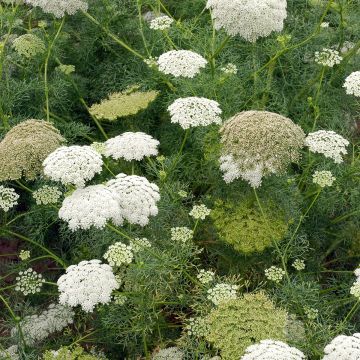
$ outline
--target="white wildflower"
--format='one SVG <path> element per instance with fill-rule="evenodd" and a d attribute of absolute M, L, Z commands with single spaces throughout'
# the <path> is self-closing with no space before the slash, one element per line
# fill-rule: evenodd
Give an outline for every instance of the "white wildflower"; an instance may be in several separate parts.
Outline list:
<path fill-rule="evenodd" d="M 323 51 L 316 51 L 315 54 L 315 61 L 317 64 L 329 67 L 332 67 L 337 64 L 340 64 L 343 58 L 342 57 L 338 51 L 334 49 L 325 48 L 321 50 Z"/>
<path fill-rule="evenodd" d="M 142 251 L 147 248 L 151 248 L 151 244 L 147 238 L 135 238 L 132 240 L 130 240 L 130 244 L 134 253 L 137 253 Z"/>
<path fill-rule="evenodd" d="M 168 347 L 170 348 L 162 349 L 154 354 L 153 353 L 152 360 L 183 360 L 185 355 L 184 354 L 182 350 L 181 350 L 177 347 Z"/>
<path fill-rule="evenodd" d="M 228 64 L 220 69 L 224 74 L 229 75 L 236 75 L 238 71 L 238 69 L 236 65 L 232 63 L 228 63 Z"/>
<path fill-rule="evenodd" d="M 19 55 L 28 59 L 35 57 L 37 55 L 41 54 L 45 52 L 45 45 L 42 39 L 35 35 L 30 33 L 29 33 L 22 35 L 14 39 L 12 46 L 14 49 Z"/>
<path fill-rule="evenodd" d="M 206 321 L 206 319 L 199 317 L 195 318 L 189 318 L 185 327 L 187 331 L 188 335 L 194 336 L 197 337 L 204 337 L 207 335 L 208 331 L 208 325 Z"/>
<path fill-rule="evenodd" d="M 25 3 L 34 7 L 40 7 L 43 12 L 54 15 L 55 17 L 60 18 L 66 14 L 70 15 L 74 15 L 78 11 L 87 11 L 88 5 L 86 1 L 82 0 L 68 0 L 64 1 L 54 0 L 25 0 Z"/>
<path fill-rule="evenodd" d="M 1 209 L 6 212 L 8 211 L 16 205 L 18 204 L 19 195 L 16 193 L 14 189 L 5 187 L 1 185 L 0 186 L 0 209 Z"/>
<path fill-rule="evenodd" d="M 306 315 L 309 320 L 314 320 L 318 317 L 318 313 L 319 313 L 318 309 L 313 308 L 309 307 L 304 307 L 304 311 Z"/>
<path fill-rule="evenodd" d="M 155 18 L 151 20 L 149 25 L 151 29 L 156 30 L 165 30 L 171 27 L 171 25 L 174 21 L 173 19 L 166 15 L 164 15 Z"/>
<path fill-rule="evenodd" d="M 157 68 L 158 66 L 158 58 L 156 57 L 150 57 L 148 58 L 143 60 L 146 65 L 151 68 Z"/>
<path fill-rule="evenodd" d="M 126 302 L 127 301 L 127 297 L 125 295 L 121 294 L 115 294 L 113 298 L 114 299 L 114 303 L 118 305 L 124 305 Z"/>
<path fill-rule="evenodd" d="M 329 28 L 329 24 L 330 26 L 329 22 L 322 22 L 320 25 L 321 28 Z"/>
<path fill-rule="evenodd" d="M 131 263 L 133 260 L 134 256 L 132 247 L 121 242 L 117 242 L 114 244 L 110 245 L 108 249 L 104 255 L 103 256 L 106 261 L 112 266 L 116 266 L 119 267 L 123 265 L 127 265 Z"/>
<path fill-rule="evenodd" d="M 305 264 L 304 260 L 300 259 L 297 259 L 293 262 L 292 266 L 298 271 L 304 270 L 305 268 Z"/>
<path fill-rule="evenodd" d="M 265 275 L 267 279 L 276 283 L 279 283 L 283 278 L 285 274 L 285 271 L 282 269 L 275 266 L 271 266 L 271 267 L 265 270 Z"/>
<path fill-rule="evenodd" d="M 193 230 L 190 229 L 186 227 L 175 227 L 171 228 L 171 240 L 177 242 L 187 243 L 189 241 L 193 238 Z"/>
<path fill-rule="evenodd" d="M 325 355 L 322 360 L 341 360 L 360 359 L 360 333 L 356 333 L 351 336 L 340 335 L 336 337 L 325 347 L 324 351 Z"/>
<path fill-rule="evenodd" d="M 20 358 L 18 354 L 18 347 L 17 345 L 13 345 L 8 348 L 4 350 L 0 350 L 0 359 L 9 360 L 20 360 Z"/>
<path fill-rule="evenodd" d="M 336 179 L 332 174 L 330 171 L 315 171 L 315 173 L 313 175 L 313 183 L 314 183 L 320 186 L 321 188 L 328 187 L 332 186 L 334 182 Z"/>
<path fill-rule="evenodd" d="M 31 268 L 30 268 L 24 271 L 20 271 L 17 277 L 16 276 L 16 281 L 15 290 L 23 293 L 25 295 L 39 293 L 45 280 L 42 275 L 38 273 Z"/>
<path fill-rule="evenodd" d="M 204 220 L 211 212 L 211 210 L 207 208 L 204 204 L 199 204 L 201 205 L 194 205 L 192 209 L 189 214 L 191 216 L 195 219 L 197 220 L 199 219 Z"/>
<path fill-rule="evenodd" d="M 24 261 L 30 258 L 30 251 L 28 250 L 24 250 L 22 249 L 19 254 L 19 258 L 23 261 Z"/>
<path fill-rule="evenodd" d="M 233 299 L 237 299 L 237 291 L 239 287 L 240 286 L 234 285 L 232 285 L 224 283 L 220 283 L 218 284 L 217 284 L 212 288 L 207 291 L 207 299 L 211 301 L 216 305 L 218 305 L 223 302 Z"/>
<path fill-rule="evenodd" d="M 106 151 L 106 146 L 104 142 L 93 142 L 90 146 L 97 152 L 101 155 L 104 155 Z"/>
<path fill-rule="evenodd" d="M 35 200 L 37 205 L 41 205 L 56 204 L 63 193 L 55 186 L 44 185 L 44 186 L 34 191 L 32 195 Z"/>
<path fill-rule="evenodd" d="M 197 277 L 198 280 L 204 285 L 209 283 L 213 281 L 215 277 L 215 273 L 213 271 L 201 269 L 198 274 Z"/>
<path fill-rule="evenodd" d="M 346 94 L 355 95 L 353 96 L 360 97 L 360 71 L 354 71 L 356 72 L 352 72 L 345 80 L 345 82 L 343 86 L 346 90 Z"/>
<path fill-rule="evenodd" d="M 355 281 L 350 289 L 350 294 L 354 296 L 360 300 L 360 282 L 358 281 L 356 281 L 356 283 Z"/>

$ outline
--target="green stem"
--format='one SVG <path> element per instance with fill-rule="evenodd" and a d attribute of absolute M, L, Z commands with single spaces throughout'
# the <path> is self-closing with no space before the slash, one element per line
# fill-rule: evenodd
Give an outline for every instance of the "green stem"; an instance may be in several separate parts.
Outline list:
<path fill-rule="evenodd" d="M 171 174 L 174 169 L 175 169 L 177 164 L 178 164 L 179 160 L 181 157 L 185 144 L 190 132 L 190 129 L 186 129 L 185 132 L 182 143 L 181 144 L 180 148 L 176 157 L 169 171 L 169 174 Z"/>
<path fill-rule="evenodd" d="M 312 104 L 314 111 L 314 120 L 312 128 L 312 130 L 313 132 L 316 126 L 317 122 L 317 121 L 320 116 L 320 112 L 318 104 L 319 99 L 323 82 L 324 76 L 326 71 L 326 67 L 324 66 L 323 65 L 320 75 L 319 83 L 317 89 L 316 94 L 313 105 Z"/>
<path fill-rule="evenodd" d="M 106 226 L 107 227 L 114 232 L 123 237 L 129 240 L 133 240 L 133 238 L 128 235 L 125 233 L 124 233 L 115 227 L 110 224 L 107 223 Z"/>

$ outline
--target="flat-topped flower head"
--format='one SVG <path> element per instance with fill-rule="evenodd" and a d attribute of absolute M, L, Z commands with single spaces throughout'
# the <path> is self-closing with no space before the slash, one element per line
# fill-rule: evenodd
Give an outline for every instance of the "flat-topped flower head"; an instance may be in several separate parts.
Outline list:
<path fill-rule="evenodd" d="M 142 132 L 126 132 L 122 134 L 113 138 L 109 139 L 105 142 L 105 156 L 110 156 L 116 160 L 121 158 L 128 161 L 136 160 L 139 161 L 145 157 L 154 156 L 158 155 L 158 151 L 159 141 L 155 139 L 151 136 Z"/>
<path fill-rule="evenodd" d="M 353 96 L 360 97 L 360 71 L 354 71 L 356 72 L 352 72 L 345 80 L 345 82 L 343 86 L 346 90 L 346 94 L 355 95 Z"/>
<path fill-rule="evenodd" d="M 93 226 L 100 229 L 104 228 L 107 222 L 110 221 L 117 225 L 121 225 L 123 221 L 123 215 L 120 203 L 119 195 L 113 190 L 101 184 L 98 184 L 75 190 L 71 195 L 65 198 L 59 211 L 59 218 L 68 223 L 70 229 L 73 231 L 80 229 L 86 230 Z"/>
<path fill-rule="evenodd" d="M 21 56 L 29 59 L 34 57 L 45 52 L 45 45 L 42 39 L 41 40 L 38 36 L 28 33 L 30 34 L 25 34 L 20 36 L 15 39 L 14 40 L 12 45 L 16 52 Z"/>
<path fill-rule="evenodd" d="M 134 253 L 138 253 L 151 247 L 152 246 L 148 239 L 146 238 L 135 238 L 131 240 L 130 241 L 130 245 Z"/>
<path fill-rule="evenodd" d="M 58 181 L 65 185 L 74 185 L 77 187 L 84 187 L 86 182 L 87 181 L 92 179 L 96 174 L 101 172 L 103 163 L 101 155 L 90 146 L 82 146 L 74 145 L 68 147 L 64 146 L 57 149 L 48 156 L 43 162 L 44 170 L 44 174 L 50 178 L 51 180 Z"/>
<path fill-rule="evenodd" d="M 189 97 L 185 98 L 180 98 L 175 100 L 168 108 L 171 118 L 171 123 L 178 123 L 183 129 L 187 129 L 191 127 L 203 126 L 207 126 L 211 124 L 221 124 L 222 120 L 220 116 L 222 112 L 219 105 L 216 101 L 200 97 Z"/>
<path fill-rule="evenodd" d="M 148 224 L 150 216 L 156 216 L 158 213 L 157 203 L 160 199 L 159 189 L 157 185 L 151 183 L 144 177 L 133 175 L 129 176 L 121 173 L 107 183 L 107 186 L 118 194 L 121 211 L 122 216 L 131 224 L 137 224 L 141 226 L 144 226 Z"/>
<path fill-rule="evenodd" d="M 197 220 L 202 219 L 200 220 L 204 220 L 211 212 L 212 211 L 205 206 L 207 205 L 201 204 L 197 205 L 194 205 L 192 209 L 189 214 L 192 217 Z"/>
<path fill-rule="evenodd" d="M 197 278 L 201 283 L 205 285 L 206 284 L 210 283 L 214 280 L 215 276 L 215 273 L 213 272 L 214 271 L 201 269 L 198 274 L 197 277 Z"/>
<path fill-rule="evenodd" d="M 35 200 L 37 205 L 41 205 L 56 204 L 60 198 L 62 194 L 58 187 L 54 186 L 44 185 L 44 186 L 40 188 L 33 192 L 33 197 Z"/>
<path fill-rule="evenodd" d="M 149 27 L 154 30 L 165 30 L 171 27 L 171 25 L 174 21 L 173 19 L 166 15 L 164 15 L 156 17 L 150 21 Z"/>
<path fill-rule="evenodd" d="M 333 159 L 335 163 L 339 163 L 343 162 L 343 155 L 346 155 L 347 153 L 346 147 L 349 145 L 349 141 L 344 138 L 340 135 L 333 131 L 320 130 L 315 132 L 309 133 L 305 140 L 305 146 L 309 147 L 309 150 L 314 153 L 318 153 L 322 154 L 327 158 Z"/>
<path fill-rule="evenodd" d="M 16 193 L 14 189 L 5 187 L 1 185 L 0 186 L 0 209 L 1 209 L 6 212 L 18 204 L 19 195 Z"/>
<path fill-rule="evenodd" d="M 60 18 L 66 14 L 70 15 L 74 15 L 78 11 L 87 11 L 88 7 L 87 1 L 81 0 L 60 0 L 62 1 L 56 0 L 25 0 L 25 3 L 34 7 L 40 7 L 43 12 L 54 15 L 55 17 Z"/>
<path fill-rule="evenodd" d="M 320 186 L 321 188 L 328 187 L 332 186 L 334 182 L 336 179 L 332 174 L 330 171 L 315 171 L 315 173 L 313 175 L 313 183 L 314 183 Z"/>
<path fill-rule="evenodd" d="M 224 29 L 227 34 L 231 36 L 238 35 L 250 42 L 254 42 L 261 37 L 266 37 L 275 31 L 282 31 L 287 14 L 287 0 L 208 0 L 206 7 L 211 9 L 212 16 L 215 22 L 215 29 Z"/>
<path fill-rule="evenodd" d="M 220 284 L 216 284 L 213 288 L 210 288 L 207 292 L 207 297 L 214 305 L 218 305 L 221 303 L 226 302 L 232 299 L 236 299 L 237 297 L 237 291 L 239 287 L 240 286 L 223 283 L 218 283 Z"/>
<path fill-rule="evenodd" d="M 85 312 L 92 312 L 94 308 L 97 304 L 108 304 L 111 300 L 111 294 L 113 290 L 117 289 L 119 285 L 115 278 L 110 265 L 106 264 L 102 264 L 100 260 L 95 259 L 88 261 L 82 261 L 77 265 L 71 265 L 66 269 L 66 273 L 59 278 L 57 282 L 60 295 L 59 300 L 61 304 L 67 305 L 74 307 L 80 305 Z"/>
<path fill-rule="evenodd" d="M 343 58 L 342 57 L 338 51 L 334 49 L 325 48 L 320 51 L 315 52 L 315 61 L 317 64 L 329 67 L 332 67 L 337 64 L 340 64 Z"/>
<path fill-rule="evenodd" d="M 186 243 L 192 240 L 194 234 L 193 230 L 188 228 L 189 227 L 174 227 L 170 229 L 171 233 L 171 239 L 172 241 Z"/>
<path fill-rule="evenodd" d="M 341 360 L 360 359 L 360 333 L 356 333 L 351 336 L 340 335 L 336 337 L 325 347 L 324 351 L 325 355 L 322 360 Z"/>
<path fill-rule="evenodd" d="M 103 257 L 110 264 L 108 265 L 119 267 L 123 265 L 127 265 L 131 263 L 133 260 L 134 256 L 132 247 L 121 242 L 117 242 L 114 244 L 110 245 Z"/>
<path fill-rule="evenodd" d="M 171 50 L 171 51 L 164 53 L 159 57 L 157 61 L 159 70 L 165 74 L 173 75 L 175 77 L 181 77 L 192 78 L 199 73 L 201 69 L 206 67 L 207 60 L 200 55 L 194 52 L 187 50 Z"/>
<path fill-rule="evenodd" d="M 152 360 L 183 360 L 185 359 L 185 355 L 183 351 L 177 347 L 168 347 L 170 348 L 162 349 L 152 355 Z"/>
<path fill-rule="evenodd" d="M 16 285 L 15 290 L 23 293 L 25 295 L 39 293 L 45 280 L 42 275 L 38 273 L 31 268 L 30 268 L 24 271 L 20 271 L 17 277 L 16 278 Z"/>
<path fill-rule="evenodd" d="M 276 283 L 280 283 L 280 282 L 283 278 L 285 275 L 285 271 L 281 268 L 275 266 L 271 266 L 271 267 L 265 270 L 265 275 L 267 279 Z"/>
<path fill-rule="evenodd" d="M 263 340 L 256 344 L 250 346 L 245 350 L 245 354 L 239 360 L 306 360 L 304 353 L 294 347 L 292 347 L 285 343 L 281 341 L 272 340 Z"/>
<path fill-rule="evenodd" d="M 19 350 L 17 345 L 13 345 L 4 350 L 0 349 L 0 359 L 9 360 L 20 360 L 19 353 L 18 355 L 18 350 Z"/>

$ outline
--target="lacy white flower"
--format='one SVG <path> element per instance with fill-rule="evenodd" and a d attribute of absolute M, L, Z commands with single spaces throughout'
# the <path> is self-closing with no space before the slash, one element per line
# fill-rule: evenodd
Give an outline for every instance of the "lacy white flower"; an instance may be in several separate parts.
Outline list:
<path fill-rule="evenodd" d="M 21 250 L 19 254 L 19 258 L 23 261 L 24 261 L 30 258 L 30 251 L 28 250 Z"/>
<path fill-rule="evenodd" d="M 185 98 L 180 98 L 175 100 L 168 108 L 168 110 L 171 116 L 171 123 L 178 123 L 183 129 L 187 129 L 191 127 L 203 126 L 207 126 L 211 124 L 221 124 L 222 122 L 220 115 L 222 111 L 216 101 L 204 98 L 198 97 L 189 97 Z"/>
<path fill-rule="evenodd" d="M 78 264 L 69 266 L 66 270 L 66 273 L 59 278 L 57 282 L 60 294 L 59 301 L 62 304 L 66 304 L 72 307 L 81 306 L 84 311 L 88 312 L 92 312 L 94 308 L 97 304 L 108 304 L 111 300 L 111 294 L 113 290 L 118 289 L 119 285 L 115 278 L 110 265 L 102 264 L 100 260 L 95 259 L 88 261 L 82 261 Z"/>
<path fill-rule="evenodd" d="M 234 285 L 232 285 L 224 283 L 220 283 L 218 284 L 217 284 L 212 288 L 207 291 L 207 299 L 211 301 L 216 305 L 218 305 L 223 302 L 233 299 L 237 299 L 237 291 L 239 287 L 240 286 Z"/>
<path fill-rule="evenodd" d="M 132 240 L 130 240 L 130 244 L 134 253 L 136 253 L 140 252 L 145 249 L 151 247 L 151 244 L 147 238 L 135 238 Z"/>
<path fill-rule="evenodd" d="M 355 269 L 354 272 L 355 275 L 360 282 L 360 267 L 359 267 Z"/>
<path fill-rule="evenodd" d="M 157 68 L 158 66 L 158 58 L 156 57 L 150 57 L 148 58 L 143 60 L 146 65 L 151 68 Z"/>
<path fill-rule="evenodd" d="M 356 283 L 355 281 L 350 289 L 350 294 L 354 296 L 360 300 L 360 282 L 356 281 Z"/>
<path fill-rule="evenodd" d="M 16 278 L 16 283 L 15 290 L 23 293 L 25 295 L 39 293 L 45 280 L 42 275 L 38 273 L 31 268 L 30 268 L 24 271 L 20 271 L 17 277 Z"/>
<path fill-rule="evenodd" d="M 116 160 L 122 158 L 128 161 L 136 160 L 139 161 L 145 157 L 154 156 L 158 155 L 158 147 L 160 143 L 151 136 L 142 132 L 125 132 L 125 133 L 110 139 L 105 142 L 105 155 L 110 156 Z"/>
<path fill-rule="evenodd" d="M 156 216 L 158 213 L 157 203 L 160 199 L 159 189 L 157 185 L 151 183 L 144 177 L 133 175 L 129 176 L 121 173 L 116 176 L 116 178 L 111 180 L 107 183 L 109 188 L 115 191 L 118 195 L 120 200 L 119 201 L 122 211 L 122 215 L 129 223 L 144 226 L 148 224 L 150 216 Z"/>
<path fill-rule="evenodd" d="M 207 61 L 200 55 L 194 52 L 186 50 L 172 50 L 162 54 L 158 59 L 157 64 L 158 62 L 159 71 L 163 72 L 163 73 L 172 75 L 175 77 L 181 77 L 192 78 L 199 73 L 201 69 L 206 67 Z"/>
<path fill-rule="evenodd" d="M 106 147 L 105 143 L 99 142 L 93 142 L 90 146 L 97 152 L 102 155 L 105 154 L 106 148 Z"/>
<path fill-rule="evenodd" d="M 167 15 L 163 15 L 155 18 L 150 22 L 149 27 L 154 30 L 164 30 L 170 28 L 174 20 L 168 16 Z"/>
<path fill-rule="evenodd" d="M 19 360 L 20 358 L 18 354 L 18 347 L 17 345 L 13 345 L 8 348 L 4 350 L 0 350 L 0 359 L 9 360 Z"/>
<path fill-rule="evenodd" d="M 215 21 L 215 28 L 219 29 L 223 28 L 229 35 L 233 36 L 238 35 L 251 42 L 255 42 L 258 38 L 268 36 L 274 31 L 282 31 L 287 14 L 286 8 L 287 4 L 286 0 L 280 0 L 276 1 L 270 0 L 208 0 L 206 6 L 211 9 L 213 17 Z"/>
<path fill-rule="evenodd" d="M 197 277 L 198 280 L 203 284 L 207 284 L 213 281 L 215 277 L 215 273 L 213 271 L 201 269 L 198 274 Z"/>
<path fill-rule="evenodd" d="M 292 265 L 296 270 L 300 271 L 305 269 L 305 264 L 304 260 L 300 259 L 296 259 L 293 263 Z"/>
<path fill-rule="evenodd" d="M 257 344 L 251 345 L 245 350 L 245 354 L 239 360 L 305 360 L 305 356 L 303 352 L 295 348 L 290 346 L 284 342 L 272 340 L 263 340 Z"/>
<path fill-rule="evenodd" d="M 185 243 L 191 240 L 192 239 L 194 234 L 192 230 L 187 227 L 175 227 L 171 228 L 171 240 L 179 242 Z"/>
<path fill-rule="evenodd" d="M 359 97 L 360 97 L 360 71 L 354 71 L 356 72 L 352 72 L 345 80 L 345 82 L 343 86 L 346 90 L 346 93 L 349 94 Z"/>
<path fill-rule="evenodd" d="M 285 271 L 282 269 L 275 266 L 271 266 L 271 267 L 265 270 L 265 275 L 267 279 L 275 282 L 278 283 L 282 280 L 285 274 Z"/>
<path fill-rule="evenodd" d="M 101 155 L 95 151 L 91 146 L 80 146 L 74 145 L 69 147 L 63 146 L 57 149 L 48 156 L 43 163 L 44 169 L 44 174 L 54 181 L 58 181 L 65 185 L 72 184 L 78 187 L 84 187 L 86 181 L 91 180 L 96 174 L 101 172 L 103 163 Z"/>
<path fill-rule="evenodd" d="M 120 206 L 120 199 L 118 194 L 113 190 L 101 184 L 86 187 L 81 189 L 77 189 L 69 196 L 65 198 L 59 211 L 59 218 L 67 222 L 71 230 L 74 231 L 80 229 L 88 229 L 92 226 L 101 229 L 106 225 L 107 221 L 112 220 L 117 225 L 121 225 L 123 221 L 122 210 Z"/>
<path fill-rule="evenodd" d="M 305 140 L 305 146 L 308 146 L 310 151 L 314 153 L 319 153 L 324 155 L 325 157 L 333 159 L 335 163 L 339 163 L 343 162 L 342 156 L 347 154 L 346 148 L 349 144 L 349 141 L 344 138 L 340 135 L 333 131 L 320 130 L 309 134 L 308 135 Z"/>
<path fill-rule="evenodd" d="M 322 22 L 320 25 L 321 28 L 329 28 L 329 24 L 330 26 L 329 22 Z"/>
<path fill-rule="evenodd" d="M 121 242 L 117 242 L 114 244 L 109 246 L 108 250 L 106 252 L 103 256 L 106 261 L 110 264 L 108 265 L 120 267 L 121 265 L 125 265 L 130 264 L 133 260 L 134 256 L 132 247 L 125 244 Z"/>
<path fill-rule="evenodd" d="M 342 61 L 342 57 L 338 51 L 334 49 L 325 48 L 320 51 L 315 52 L 315 62 L 320 65 L 331 67 L 332 67 L 337 64 L 338 64 Z"/>
<path fill-rule="evenodd" d="M 31 34 L 25 34 L 18 37 L 14 40 L 12 45 L 16 52 L 20 55 L 27 58 L 31 58 L 39 54 L 41 54 L 46 51 L 45 50 L 45 45 L 42 39 L 41 39 L 35 35 Z"/>
<path fill-rule="evenodd" d="M 211 210 L 207 208 L 204 204 L 199 204 L 201 205 L 194 205 L 192 209 L 189 214 L 191 216 L 195 219 L 199 219 L 204 220 L 211 212 Z"/>
<path fill-rule="evenodd" d="M 68 325 L 73 323 L 74 313 L 72 309 L 67 306 L 59 304 L 50 304 L 48 309 L 37 315 L 26 316 L 20 323 L 24 339 L 28 345 L 32 345 L 43 340 L 53 333 L 63 330 Z M 14 327 L 11 332 L 12 336 L 18 335 L 18 328 Z"/>
<path fill-rule="evenodd" d="M 208 332 L 208 325 L 206 321 L 206 319 L 199 317 L 195 318 L 189 318 L 185 327 L 187 331 L 188 335 L 194 336 L 197 337 L 205 337 Z"/>
<path fill-rule="evenodd" d="M 1 209 L 6 212 L 8 211 L 15 206 L 18 202 L 19 196 L 15 191 L 14 189 L 5 187 L 1 185 L 0 186 L 0 209 Z"/>
<path fill-rule="evenodd" d="M 125 295 L 121 294 L 115 294 L 114 297 L 114 303 L 118 305 L 124 305 L 126 303 L 127 299 L 127 297 Z"/>
<path fill-rule="evenodd" d="M 356 333 L 351 336 L 340 335 L 336 337 L 325 347 L 324 351 L 325 355 L 322 360 L 341 360 L 360 359 L 360 333 Z"/>
<path fill-rule="evenodd" d="M 336 179 L 332 174 L 330 171 L 315 171 L 315 173 L 313 175 L 313 183 L 314 183 L 320 186 L 321 188 L 328 187 L 332 186 L 334 182 Z"/>
<path fill-rule="evenodd" d="M 162 349 L 156 353 L 152 356 L 152 360 L 183 360 L 185 355 L 184 354 L 182 350 L 181 350 L 177 347 L 168 347 L 170 348 Z"/>
<path fill-rule="evenodd" d="M 220 69 L 222 72 L 228 75 L 236 75 L 238 71 L 238 69 L 236 65 L 231 63 L 228 63 L 228 64 Z"/>
<path fill-rule="evenodd" d="M 57 203 L 62 194 L 62 192 L 55 186 L 44 185 L 44 186 L 35 191 L 34 191 L 32 195 L 35 200 L 37 205 L 57 204 L 55 203 Z"/>
<path fill-rule="evenodd" d="M 25 3 L 30 5 L 34 7 L 40 7 L 43 12 L 51 14 L 58 18 L 63 17 L 66 13 L 70 15 L 74 15 L 77 11 L 81 10 L 83 11 L 87 11 L 88 5 L 86 1 L 82 0 L 68 0 L 64 1 L 54 0 L 25 0 Z"/>

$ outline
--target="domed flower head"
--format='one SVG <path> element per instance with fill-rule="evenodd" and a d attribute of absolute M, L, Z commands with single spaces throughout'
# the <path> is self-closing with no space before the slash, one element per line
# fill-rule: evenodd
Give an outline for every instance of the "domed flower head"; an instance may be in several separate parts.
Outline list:
<path fill-rule="evenodd" d="M 12 208 L 17 205 L 19 197 L 19 196 L 15 191 L 14 189 L 5 187 L 1 185 L 0 186 L 0 209 L 1 209 L 6 212 L 10 210 Z"/>
<path fill-rule="evenodd" d="M 172 24 L 174 20 L 168 16 L 166 15 L 162 15 L 164 16 L 160 16 L 156 17 L 150 21 L 149 27 L 154 30 L 165 30 L 171 27 L 171 23 Z"/>
<path fill-rule="evenodd" d="M 39 205 L 56 204 L 60 198 L 62 194 L 62 192 L 55 186 L 44 185 L 44 186 L 40 188 L 33 192 L 33 197 L 35 200 L 37 205 Z"/>
<path fill-rule="evenodd" d="M 246 350 L 246 354 L 239 359 L 242 360 L 305 360 L 305 355 L 299 350 L 295 348 L 290 346 L 284 342 L 272 340 L 261 340 L 259 344 L 250 345 Z"/>
<path fill-rule="evenodd" d="M 286 0 L 208 0 L 206 7 L 211 9 L 216 29 L 223 29 L 231 36 L 238 35 L 250 42 L 255 42 L 258 38 L 268 36 L 274 31 L 282 31 L 287 14 L 286 8 L 287 4 Z"/>
<path fill-rule="evenodd" d="M 116 160 L 122 158 L 128 161 L 136 160 L 139 161 L 145 157 L 154 156 L 158 155 L 158 147 L 160 143 L 151 136 L 142 132 L 126 132 L 122 134 L 113 138 L 109 139 L 105 142 L 105 156 L 110 156 Z"/>
<path fill-rule="evenodd" d="M 215 101 L 204 98 L 198 97 L 190 97 L 186 98 L 180 98 L 175 100 L 168 108 L 168 110 L 171 116 L 171 123 L 178 123 L 183 129 L 187 129 L 191 127 L 203 126 L 207 126 L 211 124 L 221 124 L 222 122 L 220 115 L 222 111 L 219 106 L 219 104 Z"/>
<path fill-rule="evenodd" d="M 229 183 L 240 177 L 249 182 L 252 187 L 259 187 L 263 177 L 272 174 L 276 174 L 283 173 L 292 162 L 298 162 L 300 158 L 300 151 L 303 146 L 305 136 L 301 128 L 293 123 L 291 120 L 278 114 L 264 111 L 246 111 L 238 114 L 226 121 L 220 130 L 222 147 L 222 156 L 220 159 L 221 169 L 224 173 L 224 180 Z"/>
<path fill-rule="evenodd" d="M 100 260 L 95 259 L 88 261 L 82 261 L 77 265 L 71 265 L 66 269 L 66 273 L 59 278 L 57 282 L 60 295 L 59 300 L 61 304 L 65 304 L 75 308 L 79 304 L 85 312 L 92 312 L 94 308 L 97 304 L 108 304 L 111 300 L 111 292 L 119 287 L 111 268 L 110 265 L 102 264 Z"/>
<path fill-rule="evenodd" d="M 341 360 L 360 359 L 360 333 L 356 333 L 351 336 L 340 335 L 336 337 L 325 347 L 324 351 L 325 355 L 322 360 Z"/>
<path fill-rule="evenodd" d="M 86 1 L 82 0 L 68 0 L 64 1 L 54 0 L 25 0 L 25 3 L 34 7 L 40 7 L 43 12 L 54 15 L 55 17 L 60 18 L 67 14 L 71 15 L 75 14 L 78 10 L 87 11 L 88 5 Z"/>
<path fill-rule="evenodd" d="M 121 242 L 117 242 L 114 244 L 109 246 L 108 250 L 106 252 L 103 257 L 111 266 L 115 266 L 119 267 L 122 265 L 126 265 L 130 264 L 133 260 L 134 256 L 132 247 Z"/>
<path fill-rule="evenodd" d="M 17 180 L 24 176 L 27 179 L 32 180 L 39 174 L 43 172 L 42 164 L 47 156 L 62 145 L 65 141 L 57 129 L 47 122 L 40 120 L 29 119 L 15 126 L 8 132 L 0 143 L 0 181 L 9 180 Z"/>
<path fill-rule="evenodd" d="M 158 61 L 157 60 L 159 71 L 164 73 L 172 75 L 175 77 L 181 77 L 192 78 L 199 73 L 201 69 L 206 67 L 207 61 L 200 55 L 194 52 L 187 50 L 172 50 L 159 56 Z"/>
<path fill-rule="evenodd" d="M 185 359 L 185 355 L 184 352 L 177 347 L 170 347 L 168 348 L 159 350 L 159 351 L 153 354 L 152 359 L 153 360 L 181 360 Z"/>
<path fill-rule="evenodd" d="M 160 200 L 159 189 L 155 184 L 149 182 L 146 178 L 134 175 L 128 176 L 122 173 L 117 175 L 115 179 L 110 180 L 107 184 L 107 186 L 118 194 L 120 206 L 122 211 L 122 215 L 129 223 L 144 226 L 148 224 L 150 216 L 156 216 L 158 212 L 157 203 Z"/>
<path fill-rule="evenodd" d="M 346 93 L 349 94 L 353 95 L 357 97 L 360 97 L 360 71 L 354 71 L 356 72 L 352 72 L 345 80 L 345 82 L 343 86 L 346 90 Z"/>
<path fill-rule="evenodd" d="M 341 57 L 339 52 L 337 51 L 338 50 L 325 48 L 320 51 L 315 52 L 315 61 L 317 64 L 329 67 L 332 67 L 338 63 L 339 65 L 343 58 Z"/>
<path fill-rule="evenodd" d="M 320 131 L 313 132 L 308 135 L 305 140 L 305 146 L 308 146 L 310 151 L 314 153 L 318 153 L 322 154 L 327 158 L 333 159 L 335 163 L 339 163 L 343 162 L 342 156 L 347 154 L 346 148 L 349 144 L 349 141 L 344 138 L 340 135 L 333 131 L 318 130 Z"/>
<path fill-rule="evenodd" d="M 232 299 L 236 299 L 237 297 L 237 291 L 239 287 L 236 285 L 232 285 L 224 283 L 220 283 L 218 284 L 217 284 L 212 288 L 207 291 L 207 298 L 215 305 L 226 302 Z"/>
<path fill-rule="evenodd" d="M 35 35 L 31 34 L 24 34 L 14 39 L 12 46 L 19 55 L 26 58 L 32 58 L 39 54 L 41 54 L 45 52 L 45 45 L 42 39 L 41 39 Z"/>
<path fill-rule="evenodd" d="M 68 147 L 64 146 L 57 149 L 48 156 L 43 162 L 44 170 L 44 174 L 50 178 L 51 180 L 58 181 L 65 185 L 73 184 L 77 187 L 84 187 L 86 181 L 91 180 L 96 174 L 101 172 L 103 163 L 101 155 L 90 146 L 80 146 L 74 145 Z"/>
<path fill-rule="evenodd" d="M 3 359 L 16 360 L 20 360 L 20 358 L 18 354 L 18 347 L 17 345 L 13 345 L 3 350 L 1 348 L 0 353 L 0 358 Z"/>
<path fill-rule="evenodd" d="M 314 183 L 320 186 L 321 188 L 328 187 L 332 186 L 332 185 L 336 179 L 332 174 L 330 171 L 315 171 L 315 173 L 313 175 L 313 183 Z"/>
<path fill-rule="evenodd" d="M 103 185 L 99 184 L 75 190 L 71 195 L 65 198 L 59 211 L 59 218 L 67 222 L 71 230 L 74 231 L 80 229 L 88 229 L 92 226 L 100 229 L 104 227 L 109 219 L 118 225 L 122 225 L 123 219 L 122 210 L 120 206 L 118 194 L 114 191 Z"/>

